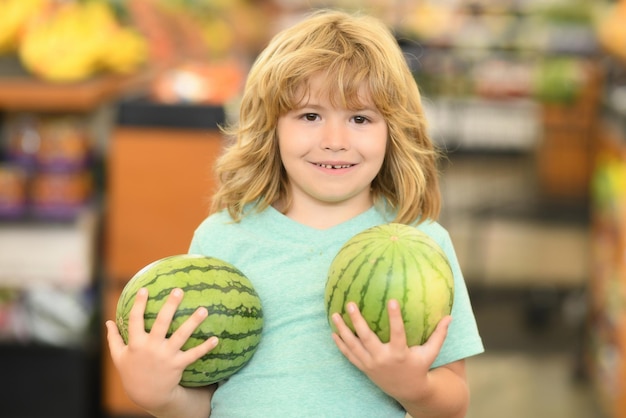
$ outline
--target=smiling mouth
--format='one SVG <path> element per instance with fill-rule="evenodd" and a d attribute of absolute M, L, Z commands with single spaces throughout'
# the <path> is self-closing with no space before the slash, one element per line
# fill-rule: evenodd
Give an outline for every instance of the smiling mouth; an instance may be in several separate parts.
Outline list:
<path fill-rule="evenodd" d="M 319 164 L 315 164 L 319 167 L 329 169 L 336 169 L 349 168 L 355 165 L 353 164 L 341 164 L 337 165 L 325 164 L 317 163 Z"/>

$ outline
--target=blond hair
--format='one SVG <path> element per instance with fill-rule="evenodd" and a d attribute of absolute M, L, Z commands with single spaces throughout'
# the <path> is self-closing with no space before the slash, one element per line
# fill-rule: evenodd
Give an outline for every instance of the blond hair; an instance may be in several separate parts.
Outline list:
<path fill-rule="evenodd" d="M 213 199 L 213 211 L 227 209 L 235 221 L 241 220 L 247 205 L 254 203 L 257 210 L 262 210 L 278 201 L 284 202 L 283 210 L 287 210 L 291 199 L 286 173 L 280 159 L 276 129 L 278 118 L 297 106 L 308 87 L 308 79 L 321 72 L 327 73 L 325 90 L 333 101 L 349 108 L 359 108 L 359 87 L 366 86 L 374 103 L 385 119 L 388 126 L 388 143 L 383 165 L 371 185 L 375 204 L 383 205 L 396 216 L 394 221 L 404 223 L 420 222 L 426 219 L 437 219 L 440 209 L 437 164 L 438 153 L 427 134 L 427 128 L 418 88 L 395 38 L 387 26 L 375 18 L 336 11 L 323 10 L 312 13 L 308 18 L 277 34 L 256 60 L 249 73 L 242 99 L 238 124 L 223 131 L 234 139 L 217 162 L 215 168 L 220 185 Z"/>

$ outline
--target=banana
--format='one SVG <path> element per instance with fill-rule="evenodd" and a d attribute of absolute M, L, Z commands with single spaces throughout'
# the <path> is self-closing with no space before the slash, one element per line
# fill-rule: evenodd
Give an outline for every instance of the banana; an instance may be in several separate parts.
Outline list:
<path fill-rule="evenodd" d="M 92 74 L 95 68 L 94 63 L 94 57 L 97 53 L 85 32 L 89 29 L 86 23 L 81 18 L 80 4 L 75 3 L 66 3 L 50 18 L 35 25 L 26 32 L 19 48 L 18 53 L 23 65 L 36 75 L 44 79 L 52 81 L 75 81 L 83 79 Z"/>
<path fill-rule="evenodd" d="M 106 69 L 116 73 L 125 74 L 134 72 L 142 64 L 148 59 L 148 45 L 144 38 L 134 30 L 127 28 L 120 28 L 111 34 L 111 38 L 109 42 L 103 45 L 103 49 L 101 57 L 101 65 Z"/>
<path fill-rule="evenodd" d="M 0 14 L 0 52 L 10 52 L 17 49 L 21 33 L 24 27 L 31 18 L 36 15 L 42 10 L 46 8 L 46 4 L 49 0 L 0 0 L 0 10 L 3 10 Z"/>
<path fill-rule="evenodd" d="M 61 82 L 71 82 L 86 79 L 103 70 L 125 73 L 134 71 L 145 59 L 146 54 L 142 37 L 137 33 L 121 27 L 109 5 L 104 0 L 91 0 L 93 1 L 64 3 L 60 5 L 53 15 L 35 25 L 31 25 L 24 35 L 18 49 L 18 54 L 24 66 L 37 76 L 48 81 Z"/>

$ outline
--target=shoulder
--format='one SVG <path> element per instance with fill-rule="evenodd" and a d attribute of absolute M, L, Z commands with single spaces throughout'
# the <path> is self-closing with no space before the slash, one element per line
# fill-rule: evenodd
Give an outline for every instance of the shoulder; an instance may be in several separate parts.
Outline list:
<path fill-rule="evenodd" d="M 214 213 L 205 218 L 197 227 L 196 231 L 205 229 L 210 228 L 214 228 L 231 224 L 234 224 L 235 222 L 226 210 L 222 210 Z"/>
<path fill-rule="evenodd" d="M 233 236 L 235 232 L 233 226 L 237 224 L 230 216 L 227 211 L 222 211 L 211 214 L 207 217 L 198 225 L 194 231 L 189 250 L 189 252 L 203 254 L 212 249 L 215 244 L 215 237 Z"/>
<path fill-rule="evenodd" d="M 442 225 L 435 221 L 431 220 L 426 220 L 414 226 L 418 229 L 427 234 L 441 246 L 443 247 L 447 247 L 451 245 L 451 239 L 449 233 Z"/>
<path fill-rule="evenodd" d="M 264 234 L 266 230 L 271 230 L 270 222 L 271 217 L 267 209 L 259 212 L 253 211 L 248 212 L 239 220 L 234 220 L 226 209 L 210 215 L 201 222 L 196 228 L 193 234 L 192 247 L 196 249 L 200 246 L 204 248 L 219 245 L 229 245 L 240 240 L 244 240 L 251 239 L 260 234 Z"/>

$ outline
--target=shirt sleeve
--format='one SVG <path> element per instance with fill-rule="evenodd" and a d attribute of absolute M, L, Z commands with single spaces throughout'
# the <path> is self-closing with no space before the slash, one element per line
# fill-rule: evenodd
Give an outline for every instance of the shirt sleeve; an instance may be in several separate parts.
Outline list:
<path fill-rule="evenodd" d="M 453 319 L 449 327 L 447 337 L 439 354 L 432 366 L 434 368 L 482 353 L 484 348 L 479 332 L 465 281 L 450 237 L 447 231 L 437 223 L 432 223 L 426 227 L 424 232 L 429 233 L 440 245 L 448 258 L 454 277 L 454 300 L 451 315 Z"/>

